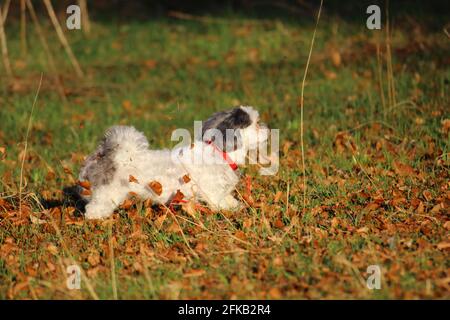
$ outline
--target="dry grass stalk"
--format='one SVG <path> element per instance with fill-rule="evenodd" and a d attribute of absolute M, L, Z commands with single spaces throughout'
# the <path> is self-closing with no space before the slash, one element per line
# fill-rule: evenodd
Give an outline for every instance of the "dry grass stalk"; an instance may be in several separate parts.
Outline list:
<path fill-rule="evenodd" d="M 300 101 L 299 100 L 300 110 L 300 134 L 301 150 L 302 162 L 303 184 L 303 208 L 306 208 L 307 184 L 306 170 L 305 163 L 304 140 L 304 92 L 305 84 L 310 62 L 316 34 L 317 29 L 320 18 L 322 8 L 323 4 L 323 0 L 321 0 L 320 6 L 318 11 L 315 28 L 313 34 L 311 41 L 308 57 L 301 86 Z"/>
<path fill-rule="evenodd" d="M 57 86 L 58 91 L 64 103 L 68 103 L 65 95 L 63 86 L 57 74 L 57 69 L 55 64 L 54 59 L 47 41 L 43 30 L 41 26 L 33 6 L 30 0 L 26 0 L 26 4 L 30 13 L 32 20 L 35 25 L 35 29 L 37 33 L 41 43 L 47 56 L 49 65 L 50 67 L 50 71 L 55 75 L 55 79 Z"/>
<path fill-rule="evenodd" d="M 55 29 L 57 33 L 57 35 L 67 54 L 73 66 L 78 77 L 83 78 L 84 74 L 67 40 L 63 32 L 52 5 L 50 1 L 51 0 L 44 0 L 44 3 L 48 12 L 50 18 Z"/>
<path fill-rule="evenodd" d="M 20 26 L 21 46 L 21 51 L 22 57 L 25 57 L 27 53 L 27 49 L 26 32 L 26 0 L 20 0 Z"/>
<path fill-rule="evenodd" d="M 0 16 L 3 20 L 3 22 L 4 24 L 8 15 L 10 5 L 11 1 L 12 0 L 6 0 L 3 7 L 3 17 L 1 14 Z"/>
<path fill-rule="evenodd" d="M 86 0 L 78 0 L 78 4 L 79 4 L 81 10 L 82 28 L 83 32 L 88 35 L 90 34 L 91 27 L 88 10 L 87 4 Z"/>
<path fill-rule="evenodd" d="M 2 58 L 5 70 L 6 73 L 8 77 L 12 77 L 12 71 L 8 53 L 7 45 L 6 36 L 4 29 L 4 22 L 2 10 L 0 7 L 0 17 L 2 17 L 0 20 L 0 41 L 2 54 Z"/>

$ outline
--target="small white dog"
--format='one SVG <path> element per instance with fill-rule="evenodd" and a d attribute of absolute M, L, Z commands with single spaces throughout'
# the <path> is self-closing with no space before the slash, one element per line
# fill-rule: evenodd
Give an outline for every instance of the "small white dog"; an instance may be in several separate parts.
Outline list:
<path fill-rule="evenodd" d="M 87 157 L 79 175 L 80 184 L 79 191 L 83 198 L 87 201 L 85 217 L 90 220 L 109 217 L 113 212 L 131 193 L 145 199 L 150 198 L 154 203 L 169 204 L 177 193 L 181 192 L 185 200 L 203 201 L 213 210 L 237 210 L 243 206 L 232 194 L 239 180 L 236 161 L 242 161 L 250 150 L 256 150 L 260 143 L 268 140 L 268 128 L 259 123 L 259 114 L 253 107 L 240 106 L 230 110 L 216 113 L 202 123 L 202 140 L 189 145 L 172 149 L 150 150 L 147 138 L 133 127 L 125 126 L 115 126 L 109 129 L 94 153 Z M 84 191 L 82 186 L 89 188 L 89 192 Z M 233 135 L 229 140 L 231 128 Z"/>

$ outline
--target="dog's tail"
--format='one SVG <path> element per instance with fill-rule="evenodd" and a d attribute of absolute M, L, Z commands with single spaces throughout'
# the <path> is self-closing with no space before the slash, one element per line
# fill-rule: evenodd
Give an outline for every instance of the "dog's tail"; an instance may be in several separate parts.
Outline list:
<path fill-rule="evenodd" d="M 128 153 L 133 154 L 148 148 L 149 144 L 144 134 L 131 126 L 113 126 L 107 130 L 104 137 L 103 142 L 108 148 L 114 150 L 115 153 Z"/>
<path fill-rule="evenodd" d="M 125 163 L 127 160 L 135 158 L 143 150 L 147 149 L 149 144 L 144 134 L 133 127 L 129 126 L 113 126 L 107 130 L 104 137 L 95 151 L 86 159 L 84 164 L 80 171 L 79 180 L 82 181 L 86 180 L 95 186 L 107 184 L 111 181 L 117 168 L 117 163 Z"/>

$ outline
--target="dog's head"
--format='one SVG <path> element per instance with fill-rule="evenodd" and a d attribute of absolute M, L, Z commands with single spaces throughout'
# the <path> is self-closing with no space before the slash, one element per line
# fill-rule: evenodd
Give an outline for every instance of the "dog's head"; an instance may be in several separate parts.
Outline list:
<path fill-rule="evenodd" d="M 207 120 L 202 123 L 202 133 L 203 141 L 211 141 L 224 151 L 229 152 L 235 151 L 239 149 L 246 150 L 253 150 L 257 149 L 259 145 L 268 139 L 268 129 L 266 125 L 260 122 L 258 111 L 249 106 L 239 106 L 230 110 L 219 112 L 214 114 Z"/>

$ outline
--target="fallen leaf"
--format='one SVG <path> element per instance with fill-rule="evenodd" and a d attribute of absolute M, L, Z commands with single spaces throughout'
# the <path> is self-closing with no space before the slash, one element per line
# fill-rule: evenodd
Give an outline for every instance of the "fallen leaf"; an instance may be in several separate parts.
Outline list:
<path fill-rule="evenodd" d="M 167 229 L 167 232 L 174 233 L 181 233 L 182 231 L 182 230 L 178 224 L 174 221 Z"/>
<path fill-rule="evenodd" d="M 89 190 L 91 187 L 91 186 L 90 182 L 86 180 L 87 181 L 78 181 L 77 184 L 82 187 Z"/>
<path fill-rule="evenodd" d="M 429 211 L 432 213 L 438 213 L 441 209 L 445 208 L 444 207 L 443 203 L 441 203 L 436 205 Z"/>
<path fill-rule="evenodd" d="M 130 175 L 129 176 L 129 182 L 132 183 L 139 183 L 139 182 L 134 176 Z"/>
<path fill-rule="evenodd" d="M 339 67 L 341 64 L 341 56 L 339 52 L 335 49 L 333 49 L 330 54 L 330 57 L 332 62 L 335 67 Z"/>
<path fill-rule="evenodd" d="M 415 171 L 410 165 L 404 164 L 398 161 L 394 161 L 393 165 L 396 173 L 401 176 L 412 176 L 416 174 Z"/>
<path fill-rule="evenodd" d="M 269 290 L 269 296 L 273 299 L 280 299 L 282 295 L 281 296 L 281 291 L 277 288 L 273 288 Z"/>
<path fill-rule="evenodd" d="M 161 229 L 162 226 L 165 220 L 166 220 L 167 214 L 166 214 L 159 216 L 155 221 L 155 225 L 158 230 Z"/>
<path fill-rule="evenodd" d="M 191 179 L 188 174 L 187 174 L 182 177 L 182 178 L 184 182 L 184 183 L 188 183 L 192 180 Z"/>
<path fill-rule="evenodd" d="M 160 183 L 156 181 L 153 181 L 149 183 L 148 186 L 156 195 L 160 196 L 162 193 L 162 187 L 161 183 Z"/>
<path fill-rule="evenodd" d="M 175 203 L 179 202 L 184 199 L 184 194 L 179 190 L 178 189 L 176 193 L 173 197 L 171 201 Z"/>
<path fill-rule="evenodd" d="M 444 224 L 444 228 L 447 230 L 450 230 L 450 219 L 448 222 L 447 220 Z"/>
<path fill-rule="evenodd" d="M 56 255 L 58 254 L 58 250 L 56 246 L 52 244 L 48 244 L 46 250 L 47 248 L 47 252 L 48 250 L 51 254 Z"/>
<path fill-rule="evenodd" d="M 450 241 L 445 241 L 438 243 L 437 246 L 438 249 L 441 250 L 449 249 L 450 247 Z"/>
<path fill-rule="evenodd" d="M 131 111 L 132 107 L 132 105 L 131 101 L 127 100 L 125 100 L 122 102 L 122 106 L 126 111 L 130 112 L 128 111 Z"/>
<path fill-rule="evenodd" d="M 426 190 L 424 192 L 423 190 L 423 195 L 424 197 L 427 201 L 431 201 L 432 199 L 432 195 L 430 191 Z"/>
<path fill-rule="evenodd" d="M 83 189 L 81 192 L 82 195 L 88 196 L 92 194 L 92 192 L 91 191 L 87 189 Z"/>
<path fill-rule="evenodd" d="M 87 260 L 92 267 L 94 267 L 100 263 L 100 255 L 98 251 L 92 251 L 89 255 L 87 259 Z"/>
<path fill-rule="evenodd" d="M 367 227 L 363 227 L 356 230 L 358 231 L 355 232 L 360 233 L 368 233 L 369 229 Z"/>
<path fill-rule="evenodd" d="M 198 277 L 204 275 L 206 273 L 205 270 L 201 269 L 191 269 L 183 274 L 183 277 Z"/>
<path fill-rule="evenodd" d="M 157 63 L 157 61 L 152 59 L 149 59 L 144 62 L 144 63 L 146 67 L 150 69 L 154 69 L 156 67 Z"/>
<path fill-rule="evenodd" d="M 130 199 L 125 199 L 119 207 L 122 209 L 127 210 L 129 209 L 133 206 L 134 202 Z"/>
<path fill-rule="evenodd" d="M 275 195 L 274 199 L 274 203 L 278 203 L 280 200 L 283 194 L 282 191 L 277 191 L 277 193 Z"/>

